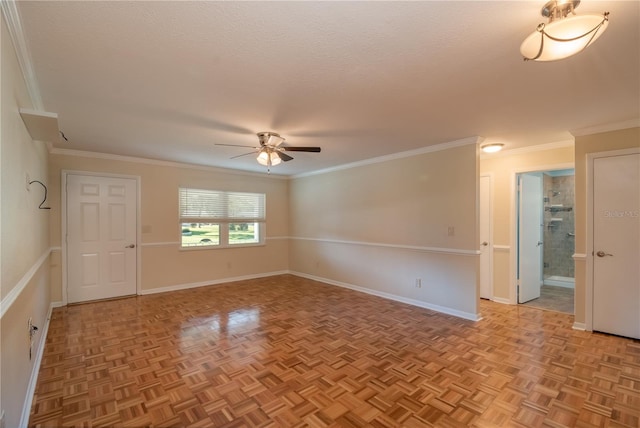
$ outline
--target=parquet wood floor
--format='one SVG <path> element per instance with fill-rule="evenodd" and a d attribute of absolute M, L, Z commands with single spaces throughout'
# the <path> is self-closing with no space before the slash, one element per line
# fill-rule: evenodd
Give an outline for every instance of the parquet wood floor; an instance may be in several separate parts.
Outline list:
<path fill-rule="evenodd" d="M 29 426 L 204 427 L 398 427 L 638 427 L 640 423 L 640 341 L 572 330 L 572 315 L 482 301 L 483 321 L 473 322 L 289 275 L 285 275 L 209 287 L 59 308 L 53 311 L 32 409 Z"/>

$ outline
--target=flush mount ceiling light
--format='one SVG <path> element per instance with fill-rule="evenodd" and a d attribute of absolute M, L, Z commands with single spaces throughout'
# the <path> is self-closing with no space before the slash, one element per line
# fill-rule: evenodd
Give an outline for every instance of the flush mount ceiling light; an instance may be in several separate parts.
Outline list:
<path fill-rule="evenodd" d="M 549 24 L 541 23 L 534 32 L 525 39 L 520 48 L 521 53 L 525 60 L 546 61 L 552 61 L 562 59 L 579 53 L 598 39 L 607 28 L 609 11 L 599 14 L 575 15 L 575 8 L 580 4 L 580 0 L 553 0 L 546 3 L 541 11 L 542 16 L 549 18 Z"/>
<path fill-rule="evenodd" d="M 490 143 L 492 144 L 488 144 L 481 146 L 481 150 L 486 153 L 494 153 L 499 151 L 503 148 L 504 144 L 500 143 Z"/>

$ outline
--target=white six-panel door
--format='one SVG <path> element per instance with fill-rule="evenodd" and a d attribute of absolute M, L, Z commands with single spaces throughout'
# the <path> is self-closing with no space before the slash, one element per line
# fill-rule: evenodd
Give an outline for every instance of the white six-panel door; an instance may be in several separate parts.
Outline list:
<path fill-rule="evenodd" d="M 627 154 L 616 156 L 596 158 L 593 162 L 593 314 L 593 330 L 640 339 L 640 154 Z"/>
<path fill-rule="evenodd" d="M 67 178 L 67 205 L 66 209 L 67 217 L 66 231 L 67 235 L 67 298 L 69 303 L 117 297 L 136 294 L 137 264 L 136 236 L 137 206 L 137 183 L 135 179 L 92 176 L 69 174 Z"/>

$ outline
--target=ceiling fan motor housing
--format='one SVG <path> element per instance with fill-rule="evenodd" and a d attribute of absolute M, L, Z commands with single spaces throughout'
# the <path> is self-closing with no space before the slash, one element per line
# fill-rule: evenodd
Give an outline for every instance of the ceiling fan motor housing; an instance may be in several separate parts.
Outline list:
<path fill-rule="evenodd" d="M 261 132 L 257 133 L 259 140 L 261 146 L 265 146 L 269 145 L 275 147 L 282 143 L 285 139 L 281 137 L 278 133 L 267 131 L 269 132 Z"/>

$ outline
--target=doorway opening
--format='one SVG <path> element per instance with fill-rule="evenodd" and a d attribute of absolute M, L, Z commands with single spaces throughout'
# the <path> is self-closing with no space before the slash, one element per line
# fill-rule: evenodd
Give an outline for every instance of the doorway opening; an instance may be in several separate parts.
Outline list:
<path fill-rule="evenodd" d="M 574 208 L 575 202 L 574 169 L 540 171 L 518 174 L 519 191 L 518 196 L 518 304 L 572 314 L 574 313 L 574 297 L 575 279 L 573 255 L 575 251 L 575 215 Z"/>

